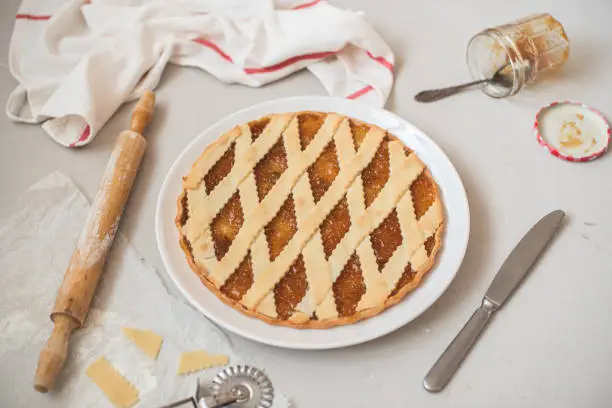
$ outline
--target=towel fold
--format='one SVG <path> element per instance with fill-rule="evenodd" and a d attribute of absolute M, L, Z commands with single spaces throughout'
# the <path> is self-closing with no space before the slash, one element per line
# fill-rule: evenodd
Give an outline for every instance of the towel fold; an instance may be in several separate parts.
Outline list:
<path fill-rule="evenodd" d="M 18 13 L 10 47 L 9 66 L 19 85 L 11 94 L 7 103 L 7 114 L 12 120 L 40 124 L 51 137 L 64 146 L 74 147 L 88 144 L 121 104 L 137 98 L 146 90 L 155 88 L 166 65 L 170 63 L 201 68 L 224 82 L 258 87 L 307 67 L 321 82 L 330 95 L 362 100 L 378 106 L 384 105 L 394 82 L 394 56 L 388 45 L 363 17 L 362 13 L 340 9 L 320 0 L 306 2 L 261 0 L 24 0 Z"/>

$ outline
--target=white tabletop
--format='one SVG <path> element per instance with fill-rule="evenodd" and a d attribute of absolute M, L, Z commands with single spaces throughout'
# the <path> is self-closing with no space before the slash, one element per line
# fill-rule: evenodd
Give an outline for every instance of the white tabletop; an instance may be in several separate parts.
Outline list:
<path fill-rule="evenodd" d="M 467 190 L 472 216 L 471 238 L 463 266 L 450 288 L 432 308 L 411 324 L 379 340 L 352 348 L 323 352 L 303 352 L 270 348 L 233 336 L 237 349 L 254 356 L 257 363 L 273 371 L 275 384 L 294 399 L 297 407 L 609 407 L 612 389 L 606 382 L 612 377 L 612 194 L 609 177 L 612 172 L 611 152 L 592 163 L 574 164 L 556 159 L 537 144 L 531 128 L 538 108 L 554 100 L 569 99 L 588 103 L 612 119 L 612 2 L 605 0 L 585 2 L 556 1 L 456 2 L 337 0 L 337 4 L 366 11 L 368 17 L 397 53 L 397 83 L 387 107 L 422 129 L 444 149 L 457 168 Z M 324 94 L 324 88 L 306 71 L 261 89 L 224 85 L 200 70 L 169 66 L 157 91 L 158 105 L 154 122 L 148 131 L 149 147 L 120 229 L 138 251 L 159 270 L 164 271 L 154 238 L 155 205 L 161 182 L 175 158 L 198 133 L 222 117 L 238 109 L 274 98 L 307 94 Z M 418 104 L 411 99 L 418 90 L 460 82 L 469 79 L 464 57 L 467 40 L 480 29 L 544 10 L 563 22 L 571 41 L 570 60 L 560 72 L 518 96 L 497 101 L 475 91 L 432 104 Z M 448 388 L 438 395 L 429 394 L 420 386 L 425 373 L 473 311 L 499 266 L 526 230 L 543 215 L 557 207 L 566 211 L 569 220 L 524 286 L 495 319 Z M 58 169 L 68 174 L 89 198 L 93 197 L 117 134 L 125 127 L 132 106 L 123 106 L 88 147 L 74 150 L 64 148 L 45 135 L 39 126 L 15 124 L 0 114 L 0 197 L 4 202 L 50 172 Z M 4 102 L 16 84 L 6 66 L 9 40 L 19 0 L 7 0 L 0 15 L 0 100 Z"/>

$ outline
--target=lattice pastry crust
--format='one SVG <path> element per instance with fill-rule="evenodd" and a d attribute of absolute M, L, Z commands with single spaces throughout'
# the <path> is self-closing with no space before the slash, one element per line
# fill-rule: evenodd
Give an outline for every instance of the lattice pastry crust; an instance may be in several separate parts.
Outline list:
<path fill-rule="evenodd" d="M 381 128 L 333 113 L 300 112 L 273 115 L 233 128 L 205 150 L 184 179 L 183 191 L 178 200 L 176 223 L 180 233 L 180 244 L 192 269 L 197 273 L 203 283 L 223 301 L 242 312 L 270 323 L 300 328 L 323 328 L 352 323 L 375 315 L 398 302 L 419 284 L 432 265 L 440 247 L 444 221 L 444 210 L 435 181 L 415 153 Z"/>

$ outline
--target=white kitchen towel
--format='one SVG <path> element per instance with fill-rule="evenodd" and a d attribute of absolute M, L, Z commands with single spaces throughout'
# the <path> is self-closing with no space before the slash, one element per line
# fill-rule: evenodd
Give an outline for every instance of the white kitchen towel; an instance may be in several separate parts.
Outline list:
<path fill-rule="evenodd" d="M 307 67 L 321 82 L 329 94 L 363 101 L 383 107 L 394 83 L 394 57 L 390 48 L 359 12 L 339 9 L 321 0 L 305 2 L 270 0 L 23 0 L 16 21 L 10 48 L 9 63 L 12 74 L 21 83 L 8 98 L 7 113 L 12 120 L 31 123 L 42 123 L 43 129 L 62 145 L 73 147 L 87 144 L 123 102 L 138 98 L 144 90 L 155 88 L 167 62 L 201 68 L 223 81 L 258 87 Z"/>

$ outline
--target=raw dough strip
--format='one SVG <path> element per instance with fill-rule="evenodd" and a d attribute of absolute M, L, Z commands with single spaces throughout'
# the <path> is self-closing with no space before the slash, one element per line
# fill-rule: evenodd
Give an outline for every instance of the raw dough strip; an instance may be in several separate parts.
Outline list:
<path fill-rule="evenodd" d="M 122 331 L 126 337 L 130 340 L 142 351 L 149 357 L 154 360 L 156 360 L 163 342 L 163 338 L 159 335 L 149 330 L 141 330 L 127 327 L 123 327 Z"/>
<path fill-rule="evenodd" d="M 262 299 L 276 284 L 282 277 L 310 239 L 319 228 L 321 223 L 327 215 L 342 198 L 349 187 L 355 179 L 373 158 L 386 132 L 379 128 L 373 128 L 365 139 L 358 152 L 347 166 L 341 170 L 307 219 L 302 228 L 297 231 L 278 256 L 259 280 L 255 281 L 242 299 L 242 303 L 249 308 L 256 306 Z M 308 147 L 317 141 L 316 136 Z"/>
<path fill-rule="evenodd" d="M 182 353 L 180 357 L 179 367 L 177 373 L 181 375 L 187 374 L 203 370 L 208 368 L 227 365 L 229 362 L 229 357 L 225 355 L 212 355 L 203 350 L 197 350 L 195 351 Z"/>
<path fill-rule="evenodd" d="M 235 155 L 235 163 L 240 163 L 240 166 L 233 166 L 229 173 L 218 183 L 210 194 L 206 195 L 204 182 L 195 190 L 206 198 L 202 200 L 188 201 L 190 216 L 182 231 L 191 243 L 196 243 L 203 233 L 203 225 L 207 226 L 220 211 L 238 188 L 240 184 L 253 170 L 256 165 L 267 153 L 276 142 L 290 121 L 294 119 L 294 114 L 285 114 L 283 115 L 275 115 L 255 142 L 251 143 L 246 152 L 240 156 Z"/>
<path fill-rule="evenodd" d="M 119 373 L 114 368 L 104 357 L 100 357 L 87 368 L 86 374 L 101 390 L 116 408 L 128 408 L 136 404 L 139 400 L 139 391 Z"/>
<path fill-rule="evenodd" d="M 219 288 L 235 270 L 246 255 L 250 246 L 259 233 L 275 216 L 297 182 L 299 178 L 319 156 L 324 148 L 332 138 L 342 117 L 336 114 L 329 114 L 315 137 L 304 151 L 296 158 L 292 160 L 293 166 L 287 168 L 282 174 L 273 187 L 259 204 L 255 211 L 249 215 L 245 216 L 245 221 L 231 245 L 228 251 L 215 269 L 212 269 L 213 263 L 204 263 L 205 267 L 211 271 L 209 277 Z M 268 291 L 256 302 L 259 303 Z M 254 254 L 260 256 L 266 254 Z"/>
<path fill-rule="evenodd" d="M 403 147 L 399 141 L 390 141 L 388 145 L 390 157 L 390 178 L 372 203 L 367 209 L 364 215 L 350 225 L 349 231 L 344 236 L 328 260 L 332 268 L 333 278 L 335 280 L 352 254 L 361 243 L 389 214 L 396 206 L 398 202 L 409 189 L 412 183 L 424 169 L 423 163 L 418 159 L 417 155 L 411 155 L 406 158 L 403 153 Z M 317 307 L 317 315 L 321 320 L 337 316 L 337 312 L 333 301 L 333 292 L 330 288 L 325 301 Z"/>

